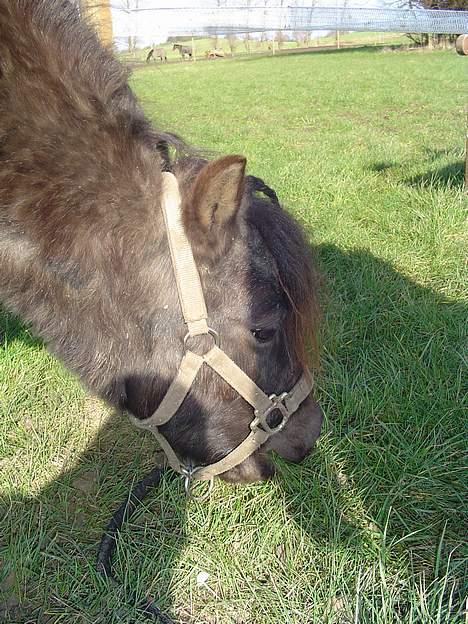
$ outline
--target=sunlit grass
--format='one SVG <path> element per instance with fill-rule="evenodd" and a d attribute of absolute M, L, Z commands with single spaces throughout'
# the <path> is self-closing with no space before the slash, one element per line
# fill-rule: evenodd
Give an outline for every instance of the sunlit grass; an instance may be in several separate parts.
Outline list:
<path fill-rule="evenodd" d="M 316 249 L 323 276 L 322 370 L 317 379 L 317 391 L 327 417 L 317 451 L 300 467 L 279 462 L 279 477 L 272 483 L 240 487 L 219 484 L 208 503 L 187 502 L 180 482 L 167 483 L 148 499 L 124 530 L 118 547 L 117 570 L 127 592 L 158 597 L 160 605 L 186 622 L 233 624 L 451 623 L 461 621 L 465 591 L 466 476 L 462 464 L 466 450 L 465 393 L 462 371 L 466 317 L 466 293 L 463 173 L 465 62 L 451 52 L 388 52 L 367 50 L 145 68 L 134 73 L 132 83 L 153 121 L 200 147 L 247 155 L 249 172 L 264 178 L 302 223 Z M 9 316 L 0 320 L 0 483 L 3 511 L 0 517 L 0 622 L 77 623 L 143 622 L 122 596 L 122 590 L 102 584 L 93 571 L 95 552 L 104 525 L 114 509 L 153 462 L 154 442 L 88 397 L 73 378 Z M 200 571 L 209 574 L 205 584 L 196 583 Z"/>

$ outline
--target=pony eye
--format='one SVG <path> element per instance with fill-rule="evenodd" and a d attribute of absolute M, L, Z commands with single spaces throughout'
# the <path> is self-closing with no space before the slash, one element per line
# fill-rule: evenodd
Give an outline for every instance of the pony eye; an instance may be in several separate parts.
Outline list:
<path fill-rule="evenodd" d="M 261 343 L 266 343 L 271 341 L 274 337 L 276 333 L 276 329 L 254 329 L 250 331 L 257 341 Z"/>

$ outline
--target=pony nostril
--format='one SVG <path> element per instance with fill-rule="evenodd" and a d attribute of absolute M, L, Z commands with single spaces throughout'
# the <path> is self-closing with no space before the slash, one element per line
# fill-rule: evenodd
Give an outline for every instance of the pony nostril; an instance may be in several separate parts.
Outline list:
<path fill-rule="evenodd" d="M 312 447 L 306 447 L 308 448 L 301 447 L 297 447 L 297 446 L 293 448 L 295 456 L 294 463 L 302 463 L 308 456 L 311 452 L 312 451 Z"/>

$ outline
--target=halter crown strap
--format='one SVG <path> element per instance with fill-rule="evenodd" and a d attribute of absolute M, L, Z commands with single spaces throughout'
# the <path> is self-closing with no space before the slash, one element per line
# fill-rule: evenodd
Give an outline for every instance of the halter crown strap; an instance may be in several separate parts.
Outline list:
<path fill-rule="evenodd" d="M 185 233 L 182 221 L 182 213 L 180 209 L 181 200 L 177 181 L 174 175 L 168 172 L 162 172 L 163 184 L 162 207 L 166 229 L 182 313 L 190 336 L 194 336 L 208 333 L 207 317 L 208 316 L 199 275 L 193 256 L 191 246 Z"/>
<path fill-rule="evenodd" d="M 183 475 L 200 480 L 208 480 L 240 464 L 266 442 L 270 436 L 282 430 L 291 416 L 310 393 L 313 385 L 311 374 L 306 370 L 290 392 L 267 396 L 249 376 L 244 373 L 226 353 L 215 344 L 205 355 L 198 355 L 187 349 L 182 359 L 177 374 L 156 411 L 148 419 L 140 420 L 131 416 L 133 423 L 139 427 L 152 431 L 162 447 L 172 468 Z M 159 430 L 160 426 L 168 422 L 180 408 L 203 364 L 207 365 L 236 390 L 254 409 L 254 417 L 250 424 L 250 433 L 240 444 L 220 460 L 207 466 L 191 468 L 189 472 L 179 459 L 169 443 Z M 162 207 L 182 313 L 188 329 L 188 336 L 211 334 L 216 339 L 217 334 L 207 325 L 207 312 L 200 279 L 191 248 L 183 227 L 181 209 L 181 200 L 176 179 L 173 174 L 164 171 Z M 280 412 L 281 420 L 274 425 L 268 419 L 271 413 L 276 411 Z"/>

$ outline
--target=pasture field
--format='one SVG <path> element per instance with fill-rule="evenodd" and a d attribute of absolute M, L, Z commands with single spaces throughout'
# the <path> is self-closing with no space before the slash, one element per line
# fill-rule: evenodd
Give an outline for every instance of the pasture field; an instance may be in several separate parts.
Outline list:
<path fill-rule="evenodd" d="M 342 32 L 340 36 L 340 45 L 367 46 L 378 46 L 391 45 L 408 46 L 411 42 L 406 36 L 399 33 L 361 32 Z M 260 54 L 271 54 L 268 47 L 272 42 L 253 39 L 246 43 L 242 35 L 238 35 L 233 56 L 236 58 L 244 56 Z M 120 59 L 124 62 L 134 63 L 144 62 L 151 46 L 142 48 L 137 48 L 131 51 L 123 50 L 118 53 Z M 214 40 L 210 38 L 194 38 L 195 58 L 204 59 L 206 51 L 214 48 Z M 311 48 L 318 46 L 336 46 L 336 33 L 331 33 L 325 36 L 312 38 L 309 44 Z M 179 52 L 173 50 L 173 43 L 155 44 L 155 48 L 164 48 L 168 61 L 181 61 Z M 281 53 L 281 51 L 294 50 L 299 47 L 295 40 L 283 41 L 281 50 L 278 50 L 278 44 L 275 40 L 275 53 Z M 219 37 L 218 47 L 224 50 L 227 59 L 232 53 L 227 39 Z M 188 37 L 180 44 L 192 46 L 192 40 Z M 151 61 L 152 65 L 156 61 Z M 159 59 L 156 64 L 160 63 Z"/>
<path fill-rule="evenodd" d="M 210 499 L 202 504 L 185 499 L 181 480 L 167 482 L 149 498 L 121 534 L 115 567 L 125 589 L 105 585 L 93 570 L 97 544 L 112 512 L 158 457 L 154 441 L 88 395 L 30 333 L 6 312 L 0 318 L 0 623 L 114 624 L 146 621 L 125 602 L 125 595 L 152 596 L 178 621 L 202 624 L 450 624 L 465 621 L 467 492 L 463 460 L 466 455 L 466 370 L 462 368 L 467 306 L 466 292 L 463 172 L 465 121 L 466 60 L 452 52 L 385 52 L 366 49 L 143 68 L 134 73 L 132 83 L 150 117 L 162 127 L 176 131 L 192 144 L 221 153 L 242 153 L 248 157 L 248 171 L 264 179 L 302 223 L 316 251 L 323 277 L 322 367 L 316 376 L 317 394 L 327 417 L 316 452 L 299 467 L 278 461 L 279 475 L 273 482 L 240 487 L 218 483 Z M 209 576 L 200 583 L 200 571 Z"/>

